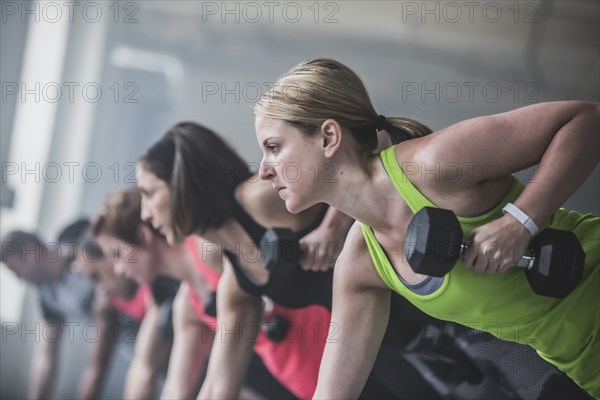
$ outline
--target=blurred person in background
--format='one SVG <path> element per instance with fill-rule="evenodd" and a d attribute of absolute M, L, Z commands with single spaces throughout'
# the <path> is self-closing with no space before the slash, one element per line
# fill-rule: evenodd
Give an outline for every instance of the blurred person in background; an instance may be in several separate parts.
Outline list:
<path fill-rule="evenodd" d="M 44 244 L 35 234 L 18 230 L 9 232 L 2 240 L 1 260 L 19 278 L 34 285 L 38 293 L 42 315 L 45 322 L 44 330 L 45 336 L 35 348 L 30 371 L 28 399 L 51 398 L 56 381 L 59 362 L 60 345 L 66 326 L 74 320 L 85 320 L 92 319 L 98 331 L 103 333 L 92 343 L 91 355 L 83 372 L 77 394 L 79 399 L 92 399 L 100 396 L 114 350 L 118 341 L 145 343 L 137 335 L 140 324 L 148 326 L 155 323 L 151 318 L 142 323 L 147 311 L 147 303 L 151 294 L 148 287 L 140 286 L 130 279 L 113 273 L 112 261 L 104 256 L 89 234 L 89 220 L 80 219 L 67 226 L 59 235 L 56 242 Z M 145 382 L 128 379 L 128 386 L 133 398 L 145 398 L 150 386 Z"/>
<path fill-rule="evenodd" d="M 104 252 L 112 252 L 118 260 L 114 267 L 142 284 L 152 282 L 161 274 L 169 274 L 183 282 L 175 301 L 173 312 L 174 339 L 167 377 L 161 398 L 195 398 L 203 381 L 213 342 L 219 333 L 216 321 L 216 290 L 222 270 L 222 256 L 217 252 L 204 253 L 208 246 L 215 246 L 198 236 L 193 235 L 187 238 L 184 243 L 169 245 L 161 234 L 141 220 L 142 206 L 140 192 L 133 188 L 110 193 L 107 197 L 102 211 L 92 223 L 92 230 Z M 257 345 L 257 354 L 253 354 L 250 368 L 240 395 L 244 399 L 274 398 L 295 398 L 268 371 L 259 357 L 276 349 L 285 350 L 285 345 L 271 342 L 264 335 Z M 136 248 L 135 259 L 123 256 Z"/>

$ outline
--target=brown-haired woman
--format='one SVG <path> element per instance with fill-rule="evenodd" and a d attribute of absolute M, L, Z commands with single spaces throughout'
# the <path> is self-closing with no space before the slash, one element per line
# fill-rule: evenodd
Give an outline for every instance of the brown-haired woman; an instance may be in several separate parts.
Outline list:
<path fill-rule="evenodd" d="M 110 193 L 107 197 L 102 211 L 94 221 L 93 230 L 102 249 L 113 258 L 117 270 L 144 285 L 154 285 L 163 274 L 174 277 L 182 282 L 173 306 L 173 343 L 167 376 L 161 398 L 193 398 L 198 391 L 217 329 L 214 306 L 214 295 L 222 267 L 220 258 L 216 253 L 199 255 L 206 241 L 196 235 L 188 237 L 184 244 L 171 246 L 167 244 L 164 238 L 149 225 L 141 220 L 141 196 L 136 187 Z M 279 398 L 293 398 L 292 394 L 280 385 L 268 372 L 258 356 L 253 356 L 251 362 L 252 370 L 246 378 L 241 395 L 248 399 L 259 399 L 271 394 Z M 155 358 L 156 349 L 146 347 L 138 350 L 146 353 L 141 359 Z M 271 345 L 262 336 L 257 351 L 266 351 Z"/>

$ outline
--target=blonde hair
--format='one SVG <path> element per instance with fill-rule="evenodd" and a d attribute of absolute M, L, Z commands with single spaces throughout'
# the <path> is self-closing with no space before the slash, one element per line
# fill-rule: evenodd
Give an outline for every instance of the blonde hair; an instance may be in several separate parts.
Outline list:
<path fill-rule="evenodd" d="M 309 136 L 318 130 L 326 119 L 334 119 L 350 132 L 359 145 L 370 152 L 377 147 L 377 130 L 386 129 L 394 143 L 416 137 L 424 136 L 432 132 L 430 128 L 413 119 L 396 117 L 383 119 L 376 113 L 364 84 L 357 74 L 340 62 L 327 58 L 316 58 L 307 60 L 296 66 L 279 78 L 273 87 L 261 97 L 254 107 L 254 114 L 266 117 L 283 120 L 299 128 L 305 135 Z"/>

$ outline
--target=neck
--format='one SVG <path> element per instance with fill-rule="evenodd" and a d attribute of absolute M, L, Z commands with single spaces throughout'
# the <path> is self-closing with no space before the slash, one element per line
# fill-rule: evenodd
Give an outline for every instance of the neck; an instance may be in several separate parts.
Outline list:
<path fill-rule="evenodd" d="M 387 217 L 389 211 L 393 205 L 393 200 L 390 196 L 389 185 L 390 180 L 378 156 L 372 156 L 362 166 L 358 163 L 348 163 L 340 169 L 335 189 L 331 191 L 331 183 L 327 184 L 321 201 L 325 202 L 362 223 L 370 226 L 375 229 L 386 229 L 390 224 Z"/>
<path fill-rule="evenodd" d="M 165 244 L 165 248 L 159 249 L 161 255 L 159 259 L 163 261 L 158 264 L 158 274 L 170 275 L 181 281 L 189 281 L 193 280 L 196 272 L 197 272 L 193 265 L 193 261 L 185 247 L 184 243 L 173 246 Z"/>

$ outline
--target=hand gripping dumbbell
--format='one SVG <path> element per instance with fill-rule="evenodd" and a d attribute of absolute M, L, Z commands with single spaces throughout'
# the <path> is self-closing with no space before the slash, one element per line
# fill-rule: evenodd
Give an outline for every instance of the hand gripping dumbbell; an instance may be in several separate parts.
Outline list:
<path fill-rule="evenodd" d="M 269 228 L 262 237 L 260 244 L 261 254 L 261 262 L 266 267 L 269 272 L 274 272 L 284 274 L 290 274 L 293 270 L 299 266 L 300 261 L 302 254 L 298 238 L 290 229 L 284 228 Z"/>
<path fill-rule="evenodd" d="M 526 268 L 525 274 L 534 292 L 540 295 L 557 298 L 563 298 L 573 291 L 582 279 L 585 254 L 576 236 L 571 232 L 547 228 L 533 238 L 526 253 L 516 265 Z M 404 249 L 407 260 L 413 271 L 419 274 L 441 277 L 449 272 L 469 245 L 463 241 L 463 234 L 458 219 L 452 211 L 438 208 L 424 207 L 413 218 L 408 226 Z"/>

